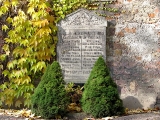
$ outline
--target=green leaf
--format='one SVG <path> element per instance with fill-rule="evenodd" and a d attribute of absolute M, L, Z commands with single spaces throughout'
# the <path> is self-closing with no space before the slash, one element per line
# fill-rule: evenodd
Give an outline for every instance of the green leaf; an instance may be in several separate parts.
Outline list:
<path fill-rule="evenodd" d="M 5 83 L 7 82 L 3 83 L 0 87 L 2 90 L 3 92 L 7 87 L 7 83 Z"/>
<path fill-rule="evenodd" d="M 31 67 L 31 71 L 33 71 L 35 73 L 39 71 L 41 71 L 41 70 L 46 68 L 46 65 L 44 61 L 40 61 L 42 62 L 39 62 Z"/>
<path fill-rule="evenodd" d="M 8 1 L 4 1 L 3 4 L 4 2 L 3 6 L 9 7 L 10 6 L 10 2 Z"/>
<path fill-rule="evenodd" d="M 23 91 L 24 93 L 22 86 L 19 86 L 18 92 L 17 90 L 16 92 L 16 96 L 18 99 L 21 95 L 22 97 Z"/>
<path fill-rule="evenodd" d="M 2 6 L 1 9 L 3 13 L 3 14 L 7 12 L 8 11 L 8 7 L 6 6 Z"/>
<path fill-rule="evenodd" d="M 9 17 L 5 20 L 9 23 L 12 23 L 12 19 L 13 18 Z"/>
<path fill-rule="evenodd" d="M 11 2 L 12 6 L 15 6 L 19 3 L 18 0 L 12 0 Z"/>
<path fill-rule="evenodd" d="M 17 78 L 21 78 L 21 80 L 23 76 L 24 77 L 27 72 L 28 72 L 26 68 L 18 70 L 13 70 L 13 77 Z M 21 82 L 22 84 L 22 81 Z"/>
<path fill-rule="evenodd" d="M 19 100 L 18 99 L 15 103 L 15 107 L 21 107 L 19 106 L 23 103 Z"/>
<path fill-rule="evenodd" d="M 9 45 L 8 44 L 4 44 L 2 48 L 4 51 L 9 51 Z"/>
<path fill-rule="evenodd" d="M 22 79 L 22 84 L 29 84 L 31 82 L 31 78 L 28 76 L 24 76 Z"/>
<path fill-rule="evenodd" d="M 28 107 L 29 108 L 31 104 L 31 100 L 30 99 L 26 99 L 24 102 L 24 105 Z"/>
<path fill-rule="evenodd" d="M 1 54 L 0 57 L 0 61 L 4 61 L 6 59 L 7 55 L 5 54 Z"/>
<path fill-rule="evenodd" d="M 35 11 L 33 7 L 29 7 L 27 11 L 28 14 L 31 14 L 35 12 Z"/>
<path fill-rule="evenodd" d="M 31 93 L 25 93 L 24 96 L 24 98 L 28 98 L 27 99 L 31 97 Z"/>
<path fill-rule="evenodd" d="M 39 70 L 45 69 L 46 67 L 46 65 L 44 61 L 39 62 L 37 64 L 37 68 L 39 68 Z"/>
<path fill-rule="evenodd" d="M 2 25 L 2 30 L 7 31 L 9 29 L 7 25 Z"/>
<path fill-rule="evenodd" d="M 16 78 L 15 80 L 14 78 L 14 83 L 18 85 L 19 86 L 23 80 L 21 79 L 23 78 Z"/>
<path fill-rule="evenodd" d="M 9 70 L 14 68 L 17 63 L 17 60 L 12 60 L 14 61 L 11 61 L 7 63 L 7 67 Z"/>
<path fill-rule="evenodd" d="M 5 76 L 7 76 L 11 73 L 7 70 L 5 70 L 1 73 Z"/>
<path fill-rule="evenodd" d="M 22 64 L 26 62 L 26 58 L 21 58 L 18 60 L 18 64 L 22 65 L 24 65 Z"/>
<path fill-rule="evenodd" d="M 13 99 L 11 98 L 6 100 L 5 101 L 5 105 L 9 106 L 10 107 L 13 103 Z"/>

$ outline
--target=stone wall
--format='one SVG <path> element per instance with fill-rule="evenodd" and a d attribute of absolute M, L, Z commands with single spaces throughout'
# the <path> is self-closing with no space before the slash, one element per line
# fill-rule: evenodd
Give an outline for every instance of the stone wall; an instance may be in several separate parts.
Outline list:
<path fill-rule="evenodd" d="M 142 108 L 153 107 L 156 102 L 156 98 L 160 92 L 160 19 L 159 21 L 160 15 L 160 0 L 117 0 L 115 7 L 119 8 L 121 12 L 120 14 L 115 14 L 115 19 L 105 18 L 108 22 L 107 33 L 107 60 L 111 73 L 112 77 L 119 87 L 119 91 L 124 102 L 125 107 L 132 108 Z M 2 38 L 2 33 L 0 30 L 0 52 L 2 52 L 3 39 Z M 1 70 L 0 73 L 1 76 Z"/>
<path fill-rule="evenodd" d="M 142 108 L 153 107 L 156 102 L 156 98 L 160 91 L 160 19 L 159 21 L 160 15 L 160 0 L 117 0 L 117 3 L 114 5 L 121 10 L 121 13 L 115 15 L 115 19 L 109 20 L 107 17 L 108 22 L 107 35 L 108 33 L 107 42 L 108 64 L 113 78 L 119 87 L 119 91 L 124 102 L 125 107 L 132 108 Z"/>

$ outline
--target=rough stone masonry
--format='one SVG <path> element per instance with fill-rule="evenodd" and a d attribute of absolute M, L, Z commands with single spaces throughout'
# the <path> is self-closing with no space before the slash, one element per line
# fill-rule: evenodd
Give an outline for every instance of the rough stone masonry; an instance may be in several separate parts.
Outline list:
<path fill-rule="evenodd" d="M 112 74 L 113 78 L 119 87 L 119 91 L 124 102 L 124 106 L 130 108 L 150 108 L 154 107 L 157 98 L 160 91 L 160 19 L 159 21 L 160 15 L 160 0 L 117 0 L 117 1 L 114 7 L 118 7 L 122 13 L 114 15 L 115 19 L 111 19 L 105 18 L 110 21 L 108 25 L 107 34 L 107 53 L 108 53 L 107 57 L 107 61 Z"/>
<path fill-rule="evenodd" d="M 111 20 L 107 16 L 106 20 L 108 21 L 107 34 L 107 61 L 113 78 L 119 87 L 119 91 L 124 102 L 125 107 L 132 108 L 142 108 L 153 107 L 156 102 L 156 99 L 160 91 L 160 19 L 159 21 L 160 15 L 160 0 L 118 0 L 114 6 L 118 8 L 122 11 L 120 14 L 115 14 L 115 18 Z M 1 50 L 3 41 L 1 31 L 0 32 L 0 52 Z"/>

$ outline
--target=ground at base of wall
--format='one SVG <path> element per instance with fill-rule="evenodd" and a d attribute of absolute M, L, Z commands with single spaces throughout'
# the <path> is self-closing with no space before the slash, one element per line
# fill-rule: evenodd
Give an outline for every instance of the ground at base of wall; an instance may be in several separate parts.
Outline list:
<path fill-rule="evenodd" d="M 92 118 L 92 117 L 82 112 L 80 113 L 71 113 L 67 114 L 67 116 L 62 120 L 160 120 L 160 110 L 154 111 L 146 111 L 140 112 L 140 110 L 132 110 L 132 113 L 130 110 L 130 114 L 126 115 L 128 114 L 121 116 L 115 116 L 107 117 L 107 116 L 103 118 L 99 119 Z M 0 109 L 0 120 L 46 120 L 39 117 L 40 116 L 36 116 L 30 112 L 32 111 L 30 110 L 25 109 L 19 110 L 15 110 L 11 109 L 13 110 L 5 109 Z M 137 113 L 135 112 L 137 111 Z M 57 118 L 56 120 L 58 120 Z"/>
<path fill-rule="evenodd" d="M 123 116 L 115 118 L 113 117 L 105 117 L 101 119 L 87 118 L 87 117 L 83 119 L 81 119 L 80 115 L 79 118 L 72 117 L 73 119 L 70 118 L 64 119 L 63 120 L 160 120 L 160 113 L 144 113 L 142 114 L 138 114 Z M 45 120 L 47 119 L 36 118 L 34 119 L 32 118 L 33 119 L 29 118 L 21 117 L 16 117 L 8 115 L 0 115 L 0 120 Z M 56 119 L 57 120 L 61 120 L 63 119 Z M 56 120 L 54 119 L 52 119 L 52 120 Z"/>
<path fill-rule="evenodd" d="M 147 113 L 137 114 L 125 116 L 119 117 L 112 120 L 160 120 L 160 112 L 158 113 Z"/>

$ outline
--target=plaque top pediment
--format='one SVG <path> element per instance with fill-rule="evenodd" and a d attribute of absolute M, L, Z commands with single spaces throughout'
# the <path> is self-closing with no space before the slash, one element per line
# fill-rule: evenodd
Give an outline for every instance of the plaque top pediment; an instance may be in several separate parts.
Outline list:
<path fill-rule="evenodd" d="M 76 26 L 74 27 L 79 26 L 107 26 L 107 20 L 106 20 L 102 17 L 101 17 L 94 13 L 88 10 L 84 9 L 78 9 L 78 10 L 66 16 L 65 19 L 61 20 L 58 24 L 58 26 Z"/>

